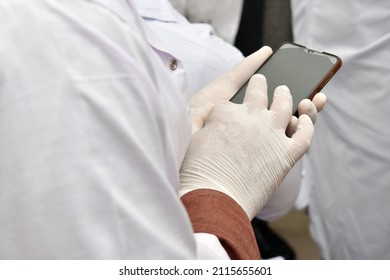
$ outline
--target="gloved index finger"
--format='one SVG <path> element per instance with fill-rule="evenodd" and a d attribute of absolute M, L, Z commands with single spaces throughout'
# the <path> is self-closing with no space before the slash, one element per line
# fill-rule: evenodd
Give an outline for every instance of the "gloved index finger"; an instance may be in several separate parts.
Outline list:
<path fill-rule="evenodd" d="M 265 46 L 247 57 L 232 69 L 204 88 L 202 89 L 191 98 L 190 105 L 191 107 L 200 106 L 206 103 L 216 103 L 222 100 L 230 100 L 234 95 L 242 86 L 257 70 L 269 57 L 272 53 L 272 48 Z"/>
<path fill-rule="evenodd" d="M 247 57 L 240 63 L 230 70 L 230 73 L 228 73 L 227 78 L 228 78 L 226 82 L 229 84 L 225 85 L 230 88 L 236 92 L 241 88 L 243 84 L 249 80 L 250 78 L 260 67 L 272 54 L 272 50 L 269 46 L 264 46 L 259 50 L 255 52 Z"/>

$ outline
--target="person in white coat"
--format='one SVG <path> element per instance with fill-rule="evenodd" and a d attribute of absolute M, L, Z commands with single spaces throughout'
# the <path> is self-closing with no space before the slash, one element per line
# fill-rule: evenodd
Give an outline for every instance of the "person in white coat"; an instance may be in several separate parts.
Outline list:
<path fill-rule="evenodd" d="M 311 233 L 319 246 L 323 259 L 390 259 L 390 221 L 389 217 L 390 207 L 390 89 L 389 85 L 390 69 L 390 2 L 385 0 L 365 1 L 361 0 L 331 1 L 309 0 L 292 0 L 294 31 L 295 41 L 319 50 L 325 49 L 338 55 L 343 59 L 343 66 L 338 74 L 326 88 L 328 100 L 327 109 L 318 117 L 316 135 L 308 156 L 304 160 L 305 174 L 303 188 L 308 194 L 309 209 L 311 224 Z"/>
<path fill-rule="evenodd" d="M 147 26 L 130 1 L 115 0 L 67 1 L 43 0 L 0 1 L 0 36 L 2 43 L 0 49 L 0 208 L 0 259 L 170 259 L 227 258 L 256 259 L 260 257 L 249 221 L 261 210 L 286 174 L 307 149 L 314 131 L 310 117 L 303 113 L 294 132 L 289 138 L 285 133 L 292 117 L 291 111 L 285 111 L 286 103 L 291 107 L 291 95 L 286 87 L 278 87 L 271 108 L 267 109 L 267 93 L 265 77 L 257 74 L 252 78 L 244 104 L 239 105 L 226 102 L 271 54 L 270 48 L 263 48 L 223 75 L 189 99 L 185 92 L 185 72 L 182 64 Z M 315 102 L 310 104 L 306 113 L 316 118 Z M 161 4 L 161 11 L 169 12 L 170 6 Z M 228 163 L 250 161 L 248 166 Z M 248 151 L 244 154 L 236 145 L 242 145 Z M 232 173 L 242 180 L 229 180 Z"/>

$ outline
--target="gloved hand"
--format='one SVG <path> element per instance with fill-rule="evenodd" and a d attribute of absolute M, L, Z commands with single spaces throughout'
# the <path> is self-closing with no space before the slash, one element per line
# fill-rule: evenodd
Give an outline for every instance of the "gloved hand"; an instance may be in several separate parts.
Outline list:
<path fill-rule="evenodd" d="M 190 107 L 192 114 L 193 133 L 194 133 L 203 127 L 205 121 L 213 106 L 217 103 L 223 100 L 230 100 L 233 96 L 241 87 L 269 57 L 272 53 L 272 48 L 265 46 L 244 59 L 244 60 L 227 73 L 216 80 L 209 85 L 202 89 L 193 96 L 190 101 Z M 315 123 L 317 117 L 317 113 L 321 111 L 325 105 L 326 101 L 326 96 L 322 93 L 318 93 L 312 100 L 306 99 L 300 102 L 298 109 L 298 115 L 306 114 L 311 118 L 313 123 Z M 297 118 L 292 115 L 287 131 L 288 136 L 290 136 L 297 130 Z"/>
<path fill-rule="evenodd" d="M 254 75 L 250 81 L 243 104 L 236 104 L 226 101 L 237 91 L 247 78 L 234 71 L 205 89 L 191 101 L 193 115 L 194 133 L 180 171 L 180 195 L 198 189 L 213 189 L 224 193 L 236 201 L 244 209 L 250 220 L 259 212 L 288 172 L 309 147 L 314 132 L 312 120 L 305 114 L 300 116 L 295 125 L 291 125 L 292 115 L 292 99 L 287 87 L 281 86 L 276 89 L 271 107 L 267 110 L 267 87 L 265 78 L 261 75 Z M 317 107 L 311 101 L 304 109 L 316 117 Z M 253 54 L 259 58 L 266 59 L 270 54 L 270 50 L 266 49 Z M 253 67 L 245 73 L 249 76 L 260 66 L 253 60 L 249 64 Z M 286 129 L 290 124 L 292 137 L 286 136 Z"/>
<path fill-rule="evenodd" d="M 269 57 L 272 53 L 272 48 L 265 46 L 247 57 L 240 63 L 227 73 L 221 76 L 216 80 L 196 93 L 190 100 L 190 106 L 192 117 L 193 133 L 203 127 L 205 121 L 213 106 L 217 103 L 224 100 L 230 100 L 233 96 L 241 87 Z"/>

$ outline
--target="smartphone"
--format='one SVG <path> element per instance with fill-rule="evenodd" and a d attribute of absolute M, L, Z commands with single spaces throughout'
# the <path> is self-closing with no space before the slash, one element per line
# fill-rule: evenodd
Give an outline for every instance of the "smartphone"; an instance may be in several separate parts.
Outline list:
<path fill-rule="evenodd" d="M 333 54 L 318 51 L 310 49 L 304 46 L 289 42 L 285 42 L 276 50 L 256 72 L 264 75 L 267 79 L 268 91 L 268 99 L 270 104 L 272 100 L 275 88 L 280 85 L 285 85 L 289 88 L 293 98 L 293 112 L 296 116 L 299 102 L 306 98 L 312 99 L 316 93 L 320 91 L 341 67 L 342 61 L 339 57 Z M 243 102 L 248 82 L 246 82 L 236 94 L 231 98 L 231 102 L 240 104 Z"/>

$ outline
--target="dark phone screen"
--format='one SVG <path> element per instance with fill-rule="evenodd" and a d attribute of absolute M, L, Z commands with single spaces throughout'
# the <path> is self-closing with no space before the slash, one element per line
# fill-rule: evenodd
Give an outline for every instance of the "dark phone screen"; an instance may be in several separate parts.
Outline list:
<path fill-rule="evenodd" d="M 262 74 L 266 77 L 268 86 L 268 101 L 272 101 L 274 91 L 277 86 L 282 85 L 288 86 L 293 97 L 293 112 L 296 112 L 298 105 L 301 100 L 309 97 L 318 86 L 328 75 L 333 69 L 338 62 L 338 58 L 332 55 L 310 50 L 304 47 L 290 43 L 286 43 L 281 46 L 261 67 L 256 73 Z M 247 86 L 247 82 L 230 101 L 236 103 L 242 104 Z"/>

